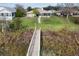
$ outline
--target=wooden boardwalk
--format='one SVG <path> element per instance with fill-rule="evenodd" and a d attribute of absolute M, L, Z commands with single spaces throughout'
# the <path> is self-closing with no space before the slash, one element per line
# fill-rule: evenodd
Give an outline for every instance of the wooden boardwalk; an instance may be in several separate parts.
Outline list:
<path fill-rule="evenodd" d="M 40 56 L 40 29 L 35 29 L 35 30 L 32 37 L 30 44 L 28 49 L 27 56 Z"/>
<path fill-rule="evenodd" d="M 40 35 L 41 31 L 40 33 L 40 28 L 38 29 L 37 30 L 35 25 L 35 28 L 31 41 L 28 49 L 27 56 L 40 56 Z M 42 23 L 40 21 L 41 17 L 40 15 L 38 18 L 38 23 Z"/>

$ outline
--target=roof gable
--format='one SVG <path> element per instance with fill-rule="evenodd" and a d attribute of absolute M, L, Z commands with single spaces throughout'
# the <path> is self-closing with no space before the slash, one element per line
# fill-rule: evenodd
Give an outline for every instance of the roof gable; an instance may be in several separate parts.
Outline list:
<path fill-rule="evenodd" d="M 1 11 L 0 9 L 0 13 L 12 13 L 12 12 L 6 9 L 2 9 Z"/>
<path fill-rule="evenodd" d="M 10 12 L 16 12 L 16 10 L 8 7 L 0 7 L 0 12 L 4 10 L 6 10 Z"/>

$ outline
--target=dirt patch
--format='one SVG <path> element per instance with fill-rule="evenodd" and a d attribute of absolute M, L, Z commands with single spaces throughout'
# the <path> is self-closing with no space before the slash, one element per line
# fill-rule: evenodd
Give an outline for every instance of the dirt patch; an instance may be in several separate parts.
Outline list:
<path fill-rule="evenodd" d="M 65 56 L 72 56 L 79 55 L 79 32 L 75 32 L 64 30 L 62 30 L 57 32 L 53 31 L 42 31 L 42 37 L 41 42 L 42 40 L 41 45 L 41 55 L 42 55 L 45 56 L 43 55 L 48 56 L 55 56 L 53 55 L 60 56 L 58 55 Z"/>

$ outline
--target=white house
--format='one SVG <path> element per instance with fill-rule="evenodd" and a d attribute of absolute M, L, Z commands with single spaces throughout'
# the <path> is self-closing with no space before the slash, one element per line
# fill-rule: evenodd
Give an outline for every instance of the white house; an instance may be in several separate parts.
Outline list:
<path fill-rule="evenodd" d="M 0 7 L 0 20 L 13 20 L 11 19 L 15 17 L 15 14 L 16 10 L 11 8 L 5 7 Z"/>

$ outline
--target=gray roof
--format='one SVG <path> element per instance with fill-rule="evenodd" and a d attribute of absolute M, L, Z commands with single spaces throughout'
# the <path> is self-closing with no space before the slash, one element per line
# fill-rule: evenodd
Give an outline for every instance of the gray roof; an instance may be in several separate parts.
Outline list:
<path fill-rule="evenodd" d="M 4 7 L 2 8 L 5 8 L 0 10 L 1 12 L 2 10 L 6 9 L 11 12 L 16 12 L 16 9 L 14 8 Z M 2 7 L 1 5 L 0 7 Z"/>

